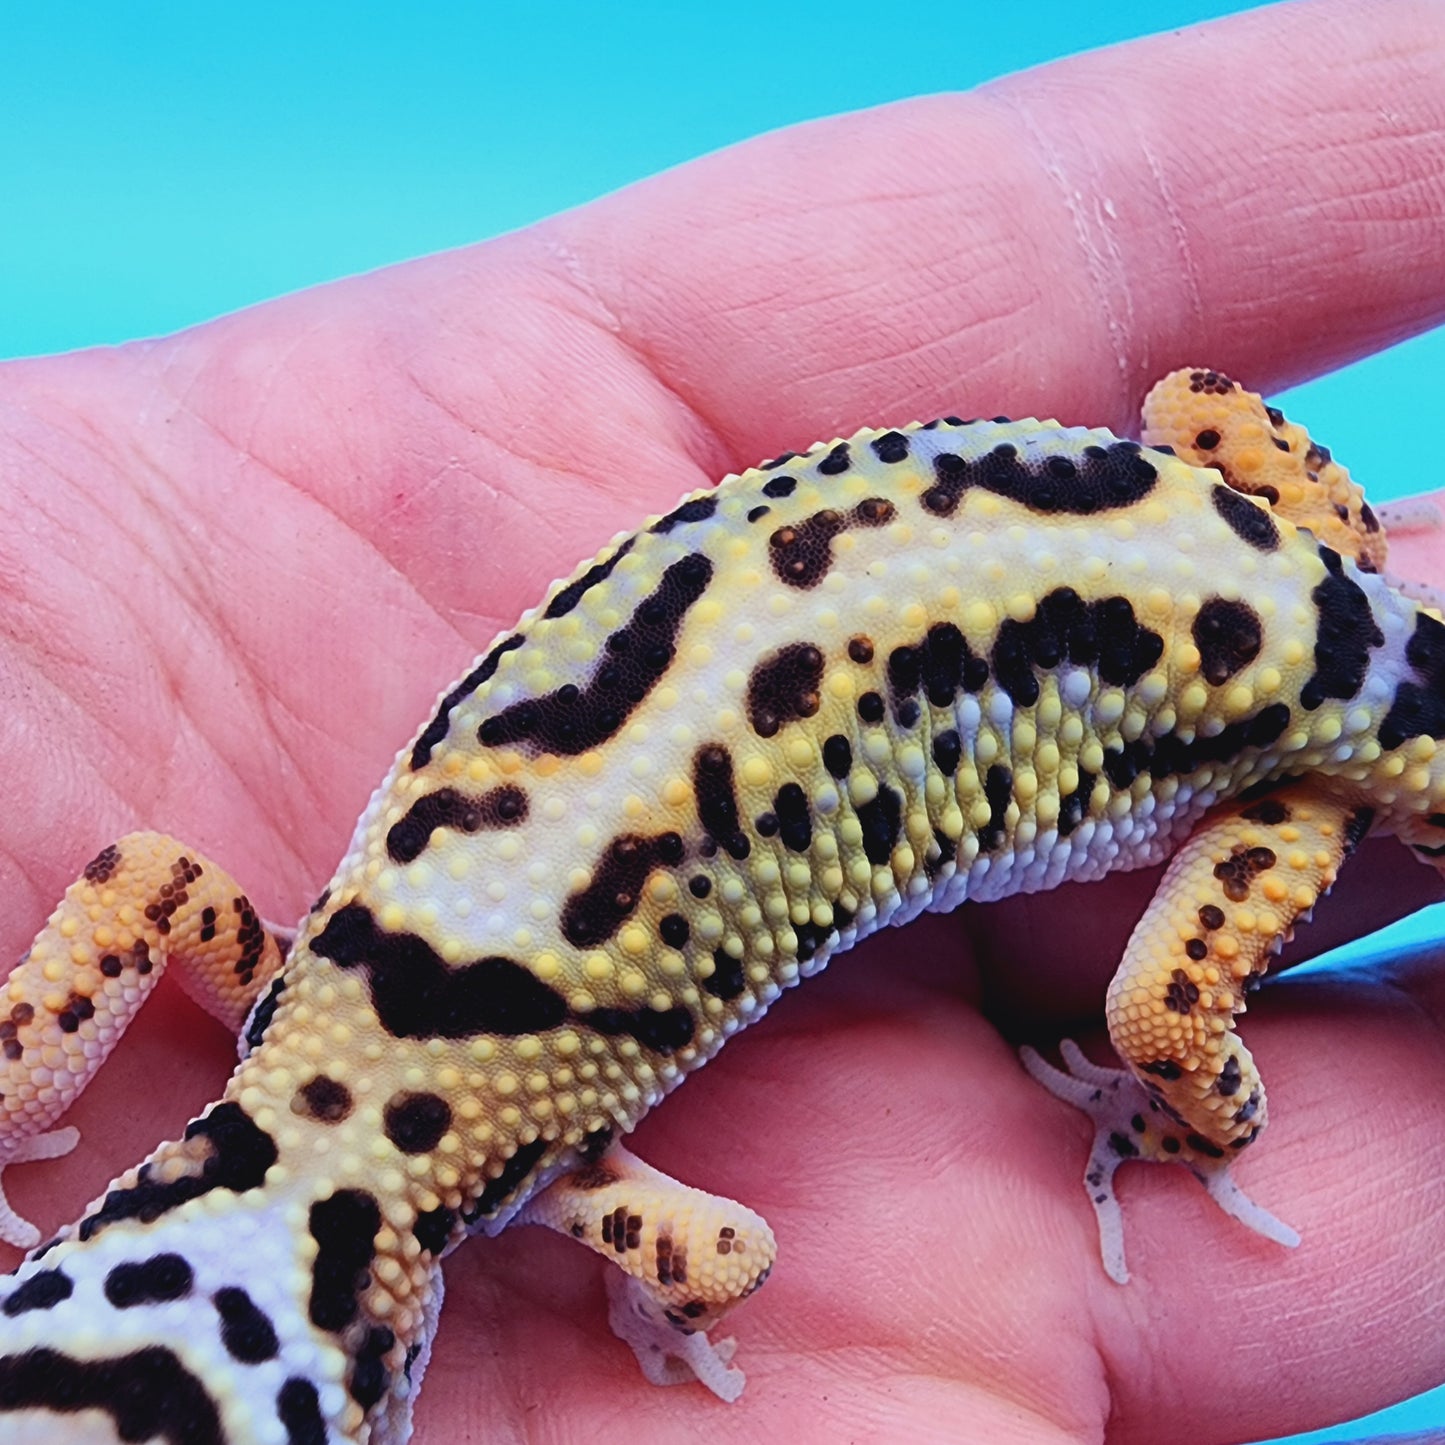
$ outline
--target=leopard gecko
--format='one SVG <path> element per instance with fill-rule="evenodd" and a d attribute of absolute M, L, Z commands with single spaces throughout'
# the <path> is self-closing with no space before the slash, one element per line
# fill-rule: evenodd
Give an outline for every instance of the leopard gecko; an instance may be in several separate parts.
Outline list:
<path fill-rule="evenodd" d="M 1426 861 L 1445 862 L 1445 627 L 1432 607 L 1386 579 L 1381 522 L 1328 451 L 1219 371 L 1173 372 L 1146 399 L 1141 442 L 1055 422 L 955 419 L 866 431 L 771 460 L 616 538 L 489 649 L 440 702 L 373 796 L 333 879 L 290 939 L 269 928 L 222 868 L 160 833 L 132 833 L 102 850 L 70 889 L 0 994 L 0 1163 L 55 1157 L 77 1136 L 51 1127 L 98 1067 L 171 959 L 190 993 L 240 1035 L 241 1060 L 223 1095 L 0 1283 L 0 1437 L 43 1442 L 161 1439 L 188 1445 L 396 1445 L 406 1440 L 441 1301 L 441 1259 L 468 1233 L 533 1221 L 567 1233 L 610 1260 L 611 1322 L 659 1384 L 695 1379 L 734 1400 L 743 1377 L 710 1329 L 768 1277 L 776 1242 L 759 1215 L 658 1174 L 620 1142 L 646 1111 L 792 985 L 885 923 L 1172 859 L 1107 992 L 1107 1019 L 1123 1070 L 1103 1069 L 1066 1046 L 1063 1072 L 1025 1051 L 1030 1072 L 1091 1115 L 1097 1135 L 1085 1174 L 1109 1274 L 1126 1277 L 1114 1171 L 1126 1157 L 1186 1164 L 1230 1215 L 1286 1245 L 1296 1237 L 1235 1185 L 1229 1166 L 1266 1123 L 1264 1086 L 1232 1026 L 1248 986 L 1369 830 L 1394 831 Z M 0 1235 L 29 1247 L 40 1234 L 4 1205 Z"/>

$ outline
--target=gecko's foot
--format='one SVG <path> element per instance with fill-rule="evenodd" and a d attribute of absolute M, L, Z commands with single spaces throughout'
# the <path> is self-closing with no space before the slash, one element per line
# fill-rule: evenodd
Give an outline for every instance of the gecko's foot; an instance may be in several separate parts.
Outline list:
<path fill-rule="evenodd" d="M 736 1340 L 728 1338 L 713 1344 L 703 1332 L 684 1333 L 660 1316 L 655 1300 L 636 1279 L 617 1270 L 609 1270 L 605 1278 L 609 1302 L 609 1323 L 615 1334 L 632 1348 L 646 1379 L 655 1386 L 699 1382 L 727 1403 L 735 1402 L 742 1393 L 746 1375 L 730 1363 L 736 1351 Z"/>
<path fill-rule="evenodd" d="M 63 1156 L 73 1151 L 79 1140 L 79 1132 L 75 1127 L 67 1126 L 52 1131 L 17 1140 L 11 1148 L 3 1165 L 48 1160 Z M 9 1204 L 0 1184 L 0 1240 L 27 1251 L 41 1242 L 41 1233 L 34 1225 L 19 1216 Z"/>
<path fill-rule="evenodd" d="M 1185 1156 L 1159 1105 L 1130 1071 L 1093 1064 L 1072 1040 L 1062 1040 L 1059 1047 L 1067 1072 L 1047 1063 L 1034 1049 L 1026 1047 L 1019 1052 L 1026 1071 L 1053 1095 L 1083 1111 L 1094 1123 L 1095 1133 L 1084 1181 L 1097 1216 L 1102 1258 L 1106 1273 L 1120 1285 L 1128 1282 L 1122 1214 L 1113 1185 L 1115 1172 L 1127 1160 L 1186 1164 L 1222 1210 L 1252 1230 L 1289 1248 L 1299 1244 L 1299 1234 L 1249 1198 L 1232 1179 L 1227 1163 Z"/>

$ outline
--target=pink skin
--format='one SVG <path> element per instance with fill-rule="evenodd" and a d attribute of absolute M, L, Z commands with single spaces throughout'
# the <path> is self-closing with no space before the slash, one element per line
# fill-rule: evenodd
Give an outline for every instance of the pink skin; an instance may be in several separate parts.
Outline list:
<path fill-rule="evenodd" d="M 1040 415 L 1129 427 L 1146 384 L 1175 365 L 1205 361 L 1270 392 L 1444 320 L 1445 37 L 1437 4 L 1327 3 L 1273 9 L 1051 66 L 965 96 L 932 98 L 762 138 L 516 236 L 295 296 L 156 343 L 7 366 L 0 375 L 0 716 L 8 761 L 0 826 L 0 956 L 17 956 L 80 864 L 129 827 L 165 827 L 225 862 L 271 918 L 294 918 L 326 879 L 376 778 L 478 649 L 602 540 L 709 478 L 848 427 L 942 413 Z M 417 1428 L 421 1444 L 503 1438 L 753 1441 L 771 1436 L 1061 1442 L 1224 1441 L 1285 1432 L 1373 1408 L 1445 1379 L 1445 1226 L 1438 1206 L 1445 988 L 1438 957 L 1395 970 L 1386 987 L 1300 981 L 1256 998 L 1246 1028 L 1273 1088 L 1273 1128 L 1240 1170 L 1247 1188 L 1305 1235 L 1289 1254 L 1222 1219 L 1183 1171 L 1131 1171 L 1122 1182 L 1134 1284 L 1121 1290 L 1103 1276 L 1082 1187 L 1086 1124 L 1027 1080 L 997 1025 L 1044 1041 L 1098 1017 L 1106 978 L 1151 884 L 1137 876 L 922 924 L 859 950 L 738 1042 L 641 1130 L 637 1147 L 657 1166 L 754 1204 L 775 1226 L 784 1252 L 774 1281 L 736 1320 L 751 1384 L 739 1407 L 647 1385 L 606 1329 L 596 1263 L 562 1239 L 527 1229 L 459 1253 Z M 102 1183 L 212 1096 L 226 1073 L 228 1044 L 168 988 L 72 1116 L 83 1132 L 76 1155 L 6 1177 L 15 1206 L 47 1228 L 73 1216 Z M 1316 948 L 1440 895 L 1438 879 L 1386 842 L 1357 858 L 1309 941 Z M 1402 540 L 1395 569 L 1445 585 L 1445 539 Z"/>

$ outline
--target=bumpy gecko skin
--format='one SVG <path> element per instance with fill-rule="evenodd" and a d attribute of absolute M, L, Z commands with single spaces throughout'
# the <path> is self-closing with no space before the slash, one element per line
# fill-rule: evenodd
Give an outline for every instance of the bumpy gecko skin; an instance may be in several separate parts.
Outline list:
<path fill-rule="evenodd" d="M 1292 1234 L 1237 1190 L 1228 1168 L 1265 1122 L 1264 1087 L 1232 1028 L 1249 983 L 1369 829 L 1393 830 L 1438 867 L 1445 850 L 1445 624 L 1376 575 L 1384 543 L 1348 479 L 1301 433 L 1216 372 L 1172 376 L 1150 399 L 1149 436 L 1166 450 L 1050 422 L 944 420 L 855 434 L 728 479 L 614 542 L 492 646 L 395 761 L 285 962 L 237 889 L 208 861 L 154 834 L 124 838 L 92 863 L 7 985 L 4 1157 L 24 1158 L 113 1042 L 167 954 L 193 959 L 236 1026 L 232 982 L 257 1002 L 240 1030 L 243 1059 L 219 1102 L 123 1177 L 0 1289 L 0 1420 L 6 1439 L 393 1444 L 405 1440 L 441 1299 L 440 1259 L 470 1228 L 493 1232 L 514 1218 L 549 1224 L 616 1260 L 612 1319 L 655 1381 L 696 1378 L 733 1399 L 742 1377 L 705 1331 L 767 1278 L 775 1242 L 757 1215 L 659 1176 L 617 1143 L 656 1102 L 799 979 L 886 923 L 1174 857 L 1108 994 L 1109 1027 L 1126 1069 L 1106 1071 L 1066 1048 L 1066 1074 L 1031 1056 L 1028 1067 L 1097 1121 L 1087 1179 L 1111 1274 L 1125 1276 L 1113 1171 L 1127 1157 L 1186 1163 L 1232 1215 L 1286 1243 Z"/>

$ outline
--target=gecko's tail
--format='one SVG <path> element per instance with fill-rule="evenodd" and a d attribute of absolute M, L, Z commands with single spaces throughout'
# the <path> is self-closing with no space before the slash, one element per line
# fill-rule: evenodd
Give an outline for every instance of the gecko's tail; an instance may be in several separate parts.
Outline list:
<path fill-rule="evenodd" d="M 410 1433 L 411 1404 L 426 1360 L 441 1300 L 440 1272 L 428 1264 L 406 1305 L 385 1318 L 376 1305 L 384 1292 L 373 1267 L 378 1239 L 387 1231 L 372 1196 L 339 1188 L 324 1198 L 298 1198 L 268 1136 L 231 1099 L 191 1123 L 184 1136 L 117 1180 L 82 1220 L 32 1253 L 14 1276 L 0 1281 L 0 1440 L 51 1445 L 105 1438 L 207 1442 L 287 1441 L 339 1445 L 367 1436 L 372 1445 L 395 1445 Z"/>

